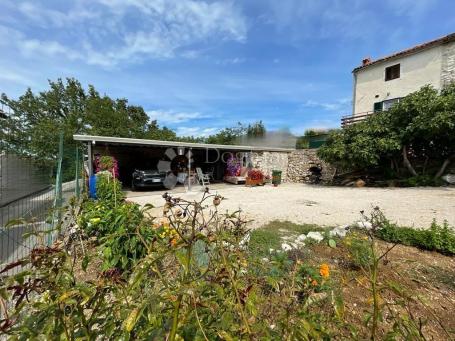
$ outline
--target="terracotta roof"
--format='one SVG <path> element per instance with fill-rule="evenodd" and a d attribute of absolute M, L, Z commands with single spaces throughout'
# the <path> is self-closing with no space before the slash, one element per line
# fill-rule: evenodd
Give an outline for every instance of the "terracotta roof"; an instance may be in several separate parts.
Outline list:
<path fill-rule="evenodd" d="M 455 32 L 450 34 L 431 41 L 426 42 L 404 50 L 395 53 L 375 60 L 365 65 L 361 65 L 361 66 L 354 68 L 353 72 L 356 72 L 367 67 L 386 61 L 399 57 L 409 55 L 428 48 L 450 42 L 455 41 Z"/>

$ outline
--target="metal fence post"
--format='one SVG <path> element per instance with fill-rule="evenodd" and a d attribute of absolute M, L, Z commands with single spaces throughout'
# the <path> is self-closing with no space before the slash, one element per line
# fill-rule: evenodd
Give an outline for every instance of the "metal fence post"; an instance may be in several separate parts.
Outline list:
<path fill-rule="evenodd" d="M 61 221 L 61 208 L 63 200 L 62 193 L 62 171 L 63 149 L 63 130 L 60 134 L 59 145 L 59 151 L 58 155 L 57 168 L 55 188 L 55 195 L 53 208 L 53 212 L 52 227 L 55 228 L 55 223 Z M 48 246 L 53 242 L 53 233 L 49 233 L 48 238 Z"/>
<path fill-rule="evenodd" d="M 79 177 L 80 173 L 79 166 L 79 150 L 77 146 L 76 147 L 76 164 L 75 166 L 76 170 L 75 179 L 76 180 L 75 187 L 75 194 L 77 199 L 79 199 L 80 195 Z"/>

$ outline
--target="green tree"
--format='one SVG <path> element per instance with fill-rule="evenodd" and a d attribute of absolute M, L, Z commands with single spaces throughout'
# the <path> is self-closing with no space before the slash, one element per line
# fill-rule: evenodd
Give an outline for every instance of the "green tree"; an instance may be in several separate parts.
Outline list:
<path fill-rule="evenodd" d="M 327 161 L 344 168 L 369 169 L 373 167 L 390 168 L 399 175 L 403 167 L 410 176 L 416 176 L 432 174 L 436 178 L 440 177 L 455 156 L 455 85 L 451 84 L 439 92 L 430 86 L 426 86 L 402 99 L 390 109 L 372 116 L 363 121 L 332 133 L 329 137 L 327 142 L 319 151 L 320 157 Z"/>
<path fill-rule="evenodd" d="M 225 128 L 220 131 L 216 134 L 212 135 L 207 138 L 206 142 L 210 144 L 218 144 L 233 145 L 238 143 L 241 137 L 246 135 L 247 129 L 238 121 L 237 126 Z"/>
<path fill-rule="evenodd" d="M 58 150 L 59 132 L 64 132 L 64 145 L 68 148 L 75 145 L 72 134 L 83 134 L 168 140 L 177 138 L 175 132 L 165 127 L 160 129 L 156 121 L 149 122 L 149 118 L 142 107 L 128 104 L 127 99 L 113 99 L 106 95 L 101 96 L 93 86 L 89 85 L 87 92 L 82 86 L 81 83 L 73 78 L 69 78 L 64 81 L 60 78 L 56 81 L 49 81 L 49 89 L 35 94 L 30 88 L 16 100 L 9 98 L 6 94 L 2 94 L 0 101 L 11 108 L 11 113 L 7 118 L 2 120 L 2 128 L 0 132 L 0 138 L 3 149 L 10 149 L 21 154 L 32 156 L 37 160 L 44 163 L 53 163 Z"/>

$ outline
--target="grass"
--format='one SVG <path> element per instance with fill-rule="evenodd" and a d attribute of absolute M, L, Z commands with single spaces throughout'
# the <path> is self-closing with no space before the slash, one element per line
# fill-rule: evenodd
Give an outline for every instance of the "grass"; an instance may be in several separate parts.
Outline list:
<path fill-rule="evenodd" d="M 298 224 L 287 221 L 273 221 L 260 228 L 252 231 L 249 246 L 251 251 L 255 254 L 260 256 L 269 254 L 269 249 L 280 249 L 285 237 L 296 237 L 301 234 L 306 234 L 312 231 L 318 231 L 322 233 L 326 232 L 330 228 L 324 228 L 314 224 Z"/>
<path fill-rule="evenodd" d="M 430 339 L 448 339 L 447 331 L 455 332 L 455 322 L 453 318 L 454 301 L 446 298 L 454 296 L 455 291 L 453 265 L 453 258 L 436 252 L 424 251 L 415 247 L 398 244 L 388 255 L 386 261 L 380 263 L 379 279 L 380 283 L 387 283 L 391 287 L 399 287 L 406 297 L 411 298 L 405 302 L 412 305 L 412 310 L 417 322 L 421 320 L 424 334 Z M 339 327 L 339 333 L 340 339 L 352 339 L 354 334 L 365 340 L 369 334 L 369 326 L 365 325 L 365 320 L 371 310 L 371 303 L 369 299 L 371 295 L 370 288 L 365 285 L 365 272 L 355 264 L 354 255 L 348 244 L 340 240 L 335 248 L 330 247 L 324 242 L 317 244 L 306 243 L 304 248 L 268 257 L 273 262 L 280 264 L 279 259 L 286 256 L 293 261 L 297 260 L 309 266 L 317 268 L 321 264 L 328 264 L 330 271 L 330 285 L 333 291 L 340 293 L 341 319 L 342 323 Z M 250 249 L 253 257 L 264 257 L 269 256 L 269 249 L 280 249 L 285 237 L 296 237 L 300 234 L 318 230 L 321 234 L 330 229 L 311 224 L 297 224 L 287 221 L 273 221 L 251 232 Z M 400 314 L 406 314 L 402 305 L 404 295 L 389 289 L 384 294 L 396 307 Z M 386 339 L 386 330 L 391 331 L 394 327 L 395 320 L 384 319 L 381 323 L 381 329 L 379 339 Z M 386 242 L 378 239 L 377 244 L 378 249 L 383 250 L 391 245 Z M 330 309 L 330 301 L 320 302 L 321 309 Z M 357 230 L 358 237 L 362 240 L 363 234 Z M 334 299 L 333 294 L 330 299 Z"/>

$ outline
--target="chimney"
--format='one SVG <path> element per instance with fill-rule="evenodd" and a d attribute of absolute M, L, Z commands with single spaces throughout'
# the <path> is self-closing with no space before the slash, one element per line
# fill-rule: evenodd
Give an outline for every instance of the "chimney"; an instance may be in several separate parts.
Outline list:
<path fill-rule="evenodd" d="M 371 63 L 371 58 L 369 57 L 367 57 L 363 59 L 362 62 L 362 66 L 365 66 Z"/>

